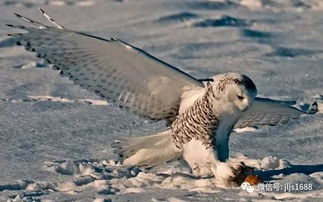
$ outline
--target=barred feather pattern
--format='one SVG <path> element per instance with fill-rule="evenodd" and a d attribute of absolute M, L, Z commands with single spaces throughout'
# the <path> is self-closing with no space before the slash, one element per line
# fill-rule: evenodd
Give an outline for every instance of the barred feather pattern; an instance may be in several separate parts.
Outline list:
<path fill-rule="evenodd" d="M 171 126 L 172 132 L 172 138 L 177 148 L 182 149 L 183 144 L 188 142 L 193 139 L 199 140 L 208 148 L 213 148 L 215 144 L 215 140 L 214 133 L 218 127 L 220 122 L 219 122 L 217 114 L 212 110 L 212 100 L 216 99 L 211 84 L 208 83 L 206 91 L 204 95 L 199 99 L 188 109 L 177 117 Z"/>

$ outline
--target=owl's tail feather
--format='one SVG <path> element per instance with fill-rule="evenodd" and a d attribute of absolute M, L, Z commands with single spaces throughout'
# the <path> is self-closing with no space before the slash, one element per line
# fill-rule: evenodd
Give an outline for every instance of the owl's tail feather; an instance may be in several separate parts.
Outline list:
<path fill-rule="evenodd" d="M 166 131 L 153 135 L 137 137 L 133 137 L 120 140 L 118 140 L 112 144 L 115 153 L 117 153 L 120 157 L 124 159 L 123 161 L 123 165 L 130 166 L 141 166 L 149 168 L 178 158 L 182 155 L 182 150 L 178 149 L 175 145 L 171 138 L 171 130 Z"/>

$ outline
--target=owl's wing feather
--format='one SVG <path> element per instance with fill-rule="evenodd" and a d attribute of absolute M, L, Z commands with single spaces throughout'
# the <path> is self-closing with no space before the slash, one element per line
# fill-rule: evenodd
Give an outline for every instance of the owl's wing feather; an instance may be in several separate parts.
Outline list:
<path fill-rule="evenodd" d="M 51 27 L 42 24 L 18 14 L 17 16 L 30 23 L 36 27 L 31 27 L 7 25 L 16 28 L 25 30 L 28 32 L 12 36 L 16 43 L 24 46 L 26 50 L 36 52 L 38 56 L 45 59 L 48 63 L 53 64 L 55 69 L 60 70 L 60 75 L 69 77 L 73 82 L 90 91 L 92 91 L 111 102 L 122 108 L 128 109 L 136 114 L 140 116 L 149 118 L 153 120 L 168 120 L 172 119 L 177 115 L 181 97 L 186 87 L 192 88 L 204 86 L 202 82 L 174 67 L 129 44 L 115 38 L 109 40 L 65 29 L 61 26 Z M 55 22 L 46 14 L 48 18 Z"/>
<path fill-rule="evenodd" d="M 254 127 L 256 126 L 267 125 L 273 126 L 282 123 L 282 124 L 286 123 L 290 120 L 299 118 L 302 114 L 312 114 L 317 112 L 317 104 L 315 101 L 306 111 L 290 106 L 297 103 L 293 101 L 282 101 L 274 100 L 266 98 L 256 98 L 253 103 L 251 107 L 244 113 L 235 126 L 235 128 Z"/>

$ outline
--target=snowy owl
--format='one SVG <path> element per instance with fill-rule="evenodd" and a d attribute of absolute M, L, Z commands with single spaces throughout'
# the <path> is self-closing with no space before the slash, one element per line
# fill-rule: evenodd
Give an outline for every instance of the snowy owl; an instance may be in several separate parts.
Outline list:
<path fill-rule="evenodd" d="M 106 39 L 79 32 L 69 30 L 58 24 L 41 9 L 42 13 L 54 26 L 48 26 L 17 14 L 15 15 L 32 26 L 12 25 L 7 26 L 28 31 L 24 33 L 8 34 L 17 45 L 23 45 L 26 50 L 35 52 L 56 70 L 60 70 L 60 75 L 65 76 L 82 87 L 97 94 L 120 108 L 130 111 L 138 116 L 157 121 L 164 120 L 168 123 L 165 131 L 152 135 L 124 139 L 117 141 L 113 144 L 115 151 L 123 160 L 123 165 L 130 165 L 151 167 L 183 156 L 195 176 L 214 176 L 217 183 L 221 185 L 228 186 L 236 184 L 239 176 L 243 174 L 246 167 L 243 163 L 230 161 L 229 156 L 229 136 L 234 128 L 261 125 L 275 125 L 279 123 L 286 123 L 290 119 L 296 118 L 305 113 L 316 113 L 317 104 L 312 105 L 308 111 L 303 111 L 293 107 L 287 102 L 261 98 L 256 98 L 257 90 L 253 81 L 245 75 L 236 73 L 226 73 L 217 75 L 209 79 L 200 80 L 158 59 L 138 48 L 116 38 Z"/>

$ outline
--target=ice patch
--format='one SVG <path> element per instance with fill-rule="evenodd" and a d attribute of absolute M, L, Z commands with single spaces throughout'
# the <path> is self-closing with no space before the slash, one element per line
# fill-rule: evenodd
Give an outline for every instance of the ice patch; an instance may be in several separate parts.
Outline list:
<path fill-rule="evenodd" d="M 235 127 L 234 132 L 241 133 L 248 132 L 252 132 L 257 131 L 257 129 L 252 127 L 247 127 L 243 128 L 236 128 Z"/>
<path fill-rule="evenodd" d="M 14 68 L 19 69 L 26 69 L 39 68 L 43 68 L 47 66 L 42 62 L 33 62 L 35 61 L 31 62 L 25 64 L 14 66 Z"/>
<path fill-rule="evenodd" d="M 71 99 L 59 97 L 47 96 L 28 96 L 31 98 L 40 101 L 50 101 L 55 102 L 72 103 L 79 103 L 95 105 L 108 105 L 108 102 L 103 100 L 93 99 Z"/>
<path fill-rule="evenodd" d="M 261 6 L 263 6 L 261 1 L 259 0 L 241 0 L 240 3 L 241 5 L 246 7 L 250 9 L 259 9 L 263 7 Z"/>

